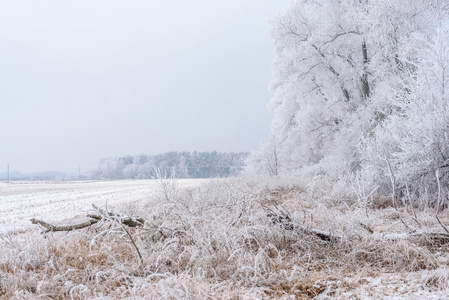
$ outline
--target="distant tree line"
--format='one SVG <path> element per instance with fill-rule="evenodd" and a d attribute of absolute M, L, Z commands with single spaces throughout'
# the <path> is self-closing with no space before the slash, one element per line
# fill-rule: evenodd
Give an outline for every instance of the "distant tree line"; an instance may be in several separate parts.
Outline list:
<path fill-rule="evenodd" d="M 250 153 L 246 152 L 238 152 L 220 153 L 216 151 L 210 152 L 177 152 L 173 151 L 162 154 L 152 155 L 130 155 L 123 157 L 106 158 L 101 160 L 98 167 L 91 171 L 90 179 L 148 179 L 156 177 L 156 169 L 168 176 L 174 175 L 179 178 L 199 178 L 228 177 L 237 175 L 244 166 L 244 162 Z"/>

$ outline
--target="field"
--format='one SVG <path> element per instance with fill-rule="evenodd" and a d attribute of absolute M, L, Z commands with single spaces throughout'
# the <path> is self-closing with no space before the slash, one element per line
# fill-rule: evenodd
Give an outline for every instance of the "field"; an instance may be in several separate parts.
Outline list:
<path fill-rule="evenodd" d="M 449 299 L 449 257 L 447 239 L 442 226 L 435 217 L 437 212 L 442 225 L 449 225 L 448 209 L 438 212 L 428 207 L 411 207 L 404 204 L 394 208 L 389 197 L 370 196 L 362 190 L 352 193 L 340 193 L 325 182 L 290 179 L 241 178 L 223 180 L 182 180 L 162 179 L 146 181 L 64 182 L 17 182 L 0 184 L 0 299 L 311 299 Z M 77 224 L 86 220 L 89 213 L 101 214 L 102 220 L 86 228 L 72 231 L 52 232 L 30 222 L 30 217 L 56 225 Z M 126 227 L 122 222 L 125 217 L 135 220 L 142 216 L 145 220 L 143 227 Z"/>
<path fill-rule="evenodd" d="M 156 180 L 123 180 L 121 181 L 50 181 L 46 182 L 24 181 L 15 181 L 8 183 L 0 183 L 0 233 L 5 233 L 11 231 L 25 231 L 35 227 L 30 222 L 31 217 L 56 223 L 80 216 L 84 216 L 86 212 L 93 209 L 92 204 L 99 206 L 107 205 L 115 208 L 130 205 L 136 205 L 147 200 L 158 186 Z M 178 180 L 180 187 L 193 186 L 199 184 L 202 180 Z"/>

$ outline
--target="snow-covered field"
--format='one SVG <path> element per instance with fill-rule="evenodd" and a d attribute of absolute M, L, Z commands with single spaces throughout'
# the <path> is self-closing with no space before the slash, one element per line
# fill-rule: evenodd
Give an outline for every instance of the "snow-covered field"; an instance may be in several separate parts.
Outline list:
<path fill-rule="evenodd" d="M 154 180 L 125 180 L 121 181 L 34 181 L 0 182 L 0 233 L 11 231 L 24 231 L 36 226 L 31 224 L 30 219 L 34 218 L 56 223 L 79 216 L 84 216 L 86 212 L 93 209 L 92 204 L 102 207 L 106 204 L 115 209 L 120 205 L 129 204 L 148 200 L 158 183 Z M 179 187 L 187 187 L 197 185 L 205 180 L 192 179 L 178 180 Z"/>

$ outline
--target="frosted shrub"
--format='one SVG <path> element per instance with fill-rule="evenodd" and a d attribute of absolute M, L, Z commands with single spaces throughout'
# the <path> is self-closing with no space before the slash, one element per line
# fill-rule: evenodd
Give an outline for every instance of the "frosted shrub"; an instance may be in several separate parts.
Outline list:
<path fill-rule="evenodd" d="M 213 278 L 218 277 L 250 282 L 265 281 L 272 277 L 271 266 L 282 257 L 281 251 L 291 251 L 293 245 L 296 241 L 295 233 L 286 231 L 281 227 L 274 225 L 272 220 L 267 216 L 268 211 L 265 207 L 276 211 L 276 207 L 271 207 L 270 201 L 264 204 L 260 194 L 254 192 L 253 188 L 231 181 L 215 180 L 198 188 L 180 193 L 176 201 L 163 201 L 157 205 L 152 213 L 160 215 L 163 221 L 159 228 L 163 236 L 163 245 L 149 247 L 154 251 L 147 259 L 153 262 L 160 261 L 165 265 L 151 264 L 153 269 L 170 269 L 177 272 L 187 272 Z"/>

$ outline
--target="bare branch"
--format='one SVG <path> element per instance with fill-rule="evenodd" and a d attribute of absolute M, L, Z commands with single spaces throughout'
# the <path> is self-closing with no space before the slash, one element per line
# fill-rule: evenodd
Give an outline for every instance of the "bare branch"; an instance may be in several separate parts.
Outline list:
<path fill-rule="evenodd" d="M 356 31 L 352 30 L 350 31 L 348 31 L 335 34 L 331 39 L 325 42 L 324 43 L 324 44 L 328 44 L 333 42 L 334 41 L 338 38 L 349 34 L 353 34 L 360 35 L 360 33 Z"/>
<path fill-rule="evenodd" d="M 346 89 L 341 81 L 341 77 L 340 75 L 327 60 L 326 56 L 325 56 L 322 52 L 316 45 L 312 45 L 313 48 L 318 52 L 320 56 L 326 60 L 327 64 L 325 65 L 328 70 L 333 74 L 334 74 L 340 84 L 340 87 L 345 98 L 345 101 L 348 102 L 350 101 L 350 95 L 348 90 Z"/>
<path fill-rule="evenodd" d="M 437 220 L 443 229 L 449 234 L 449 233 L 448 229 L 444 226 L 440 220 L 438 215 L 440 207 L 441 197 L 441 188 L 439 176 L 439 170 L 437 170 L 436 173 L 437 180 L 438 186 L 438 195 L 437 206 L 436 215 L 435 215 Z"/>
<path fill-rule="evenodd" d="M 404 226 L 411 232 L 413 231 L 403 220 L 401 215 L 397 207 L 396 202 L 396 195 L 395 191 L 396 181 L 395 177 L 391 169 L 391 167 L 388 159 L 385 155 L 385 159 L 387 164 L 391 182 L 392 186 L 392 202 L 393 206 L 397 213 L 399 219 Z"/>

